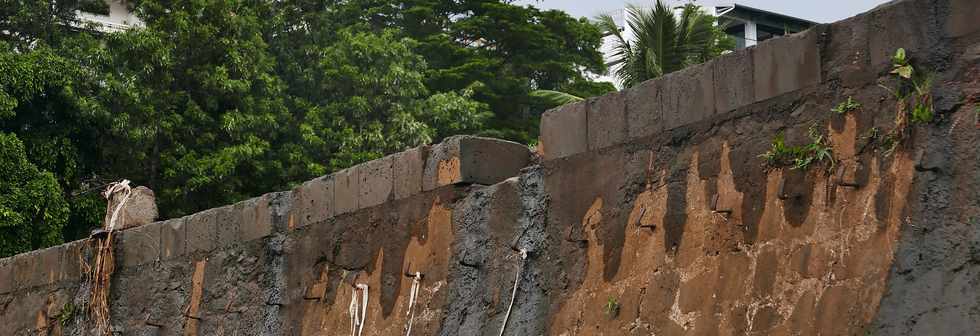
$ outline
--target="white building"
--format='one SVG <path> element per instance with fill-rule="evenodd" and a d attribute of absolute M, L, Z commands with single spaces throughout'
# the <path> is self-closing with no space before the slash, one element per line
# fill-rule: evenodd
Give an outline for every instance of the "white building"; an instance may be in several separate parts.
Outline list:
<path fill-rule="evenodd" d="M 719 1 L 697 1 L 706 12 L 718 17 L 718 23 L 726 33 L 735 39 L 737 50 L 753 46 L 762 41 L 775 37 L 802 31 L 818 23 L 803 19 L 759 9 L 731 2 Z M 609 13 L 620 28 L 626 40 L 634 40 L 635 34 L 625 23 L 627 15 L 627 9 L 621 9 Z M 605 37 L 601 49 L 607 62 L 612 58 L 614 41 L 612 37 Z M 610 75 L 601 76 L 597 80 L 613 82 L 617 87 L 622 88 L 618 80 Z M 684 5 L 688 1 L 671 1 L 672 6 Z M 648 5 L 639 7 L 649 9 Z M 615 71 L 610 70 L 611 75 Z"/>
<path fill-rule="evenodd" d="M 142 21 L 134 14 L 126 0 L 104 0 L 108 6 L 106 10 L 98 13 L 82 11 L 77 11 L 76 14 L 82 22 L 89 23 L 95 23 L 100 25 L 99 30 L 106 32 L 115 32 L 135 27 L 142 26 Z"/>

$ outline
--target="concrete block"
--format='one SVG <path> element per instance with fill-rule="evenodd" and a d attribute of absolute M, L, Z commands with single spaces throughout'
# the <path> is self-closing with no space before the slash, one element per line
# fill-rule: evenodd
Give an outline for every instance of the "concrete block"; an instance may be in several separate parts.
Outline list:
<path fill-rule="evenodd" d="M 237 203 L 234 210 L 241 216 L 241 241 L 246 242 L 262 238 L 271 235 L 273 231 L 272 224 L 272 215 L 269 206 L 269 198 L 272 196 L 268 194 L 259 197 Z M 332 205 L 333 199 L 333 188 L 325 195 Z"/>
<path fill-rule="evenodd" d="M 32 286 L 32 276 L 37 270 L 36 256 L 37 251 L 31 251 L 33 252 L 23 253 L 10 257 L 13 268 L 12 280 L 14 291 L 26 289 Z"/>
<path fill-rule="evenodd" d="M 754 61 L 753 66 L 755 94 L 755 101 L 761 101 L 806 87 L 817 84 L 821 82 L 820 53 L 818 46 L 818 33 L 812 29 L 804 32 L 768 40 L 759 44 L 752 53 Z"/>
<path fill-rule="evenodd" d="M 160 257 L 160 249 L 161 241 L 160 236 L 162 223 L 154 223 L 133 228 L 117 233 L 119 239 L 116 247 L 117 251 L 122 253 L 117 254 L 116 264 L 122 267 L 131 267 L 150 263 L 156 260 Z"/>
<path fill-rule="evenodd" d="M 62 250 L 61 260 L 62 267 L 60 277 L 60 281 L 77 281 L 85 278 L 82 268 L 82 260 L 91 260 L 92 255 L 92 251 L 89 240 L 79 240 L 64 244 Z"/>
<path fill-rule="evenodd" d="M 442 186 L 460 183 L 472 183 L 488 185 L 494 184 L 510 177 L 518 175 L 520 170 L 530 162 L 530 151 L 526 146 L 516 143 L 502 140 L 469 136 L 457 136 L 446 139 L 443 143 L 433 146 L 426 160 L 423 182 L 423 190 L 428 191 Z"/>
<path fill-rule="evenodd" d="M 13 276 L 14 270 L 13 258 L 11 257 L 0 259 L 0 295 L 9 293 L 13 292 L 15 288 Z"/>
<path fill-rule="evenodd" d="M 713 65 L 714 77 L 714 87 L 715 109 L 716 113 L 726 113 L 753 103 L 755 98 L 754 89 L 752 48 L 736 51 L 732 53 L 718 57 Z"/>
<path fill-rule="evenodd" d="M 929 33 L 932 17 L 934 17 L 931 1 L 896 1 L 880 6 L 870 13 L 869 48 L 871 67 L 871 71 L 876 73 L 891 69 L 891 59 L 898 48 L 905 48 L 909 56 L 915 59 L 923 60 L 926 54 L 930 52 Z"/>
<path fill-rule="evenodd" d="M 393 189 L 395 199 L 403 199 L 421 192 L 425 160 L 428 152 L 428 146 L 420 146 L 400 153 L 394 154 L 393 171 Z"/>
<path fill-rule="evenodd" d="M 183 217 L 165 221 L 160 223 L 161 229 L 161 259 L 168 259 L 178 257 L 183 255 L 187 252 L 186 247 L 186 219 L 189 217 Z"/>
<path fill-rule="evenodd" d="M 154 192 L 148 188 L 143 186 L 133 187 L 128 198 L 120 209 L 117 217 L 116 230 L 124 229 L 148 224 L 153 222 L 158 215 L 158 210 L 156 205 Z M 116 194 L 108 203 L 108 208 L 114 210 L 119 203 L 123 201 L 122 194 Z M 112 211 L 108 211 L 104 219 L 107 223 L 112 215 Z"/>
<path fill-rule="evenodd" d="M 308 181 L 293 189 L 290 195 L 292 201 L 288 220 L 290 229 L 299 228 L 314 223 L 321 222 L 326 220 L 334 215 L 334 181 L 332 176 L 325 176 Z"/>
<path fill-rule="evenodd" d="M 21 254 L 12 257 L 12 261 L 14 270 L 13 275 L 13 287 L 17 290 L 21 290 L 37 286 L 47 285 L 58 281 L 61 270 L 61 248 L 57 247 L 53 247 Z"/>
<path fill-rule="evenodd" d="M 826 73 L 828 79 L 839 79 L 845 87 L 861 87 L 876 80 L 877 72 L 870 69 L 871 62 L 869 50 L 869 32 L 871 17 L 869 12 L 828 25 L 824 28 L 829 38 L 821 51 L 823 62 L 821 67 Z"/>
<path fill-rule="evenodd" d="M 359 186 L 359 181 L 355 167 L 352 167 L 336 173 L 333 176 L 335 186 L 334 193 L 334 213 L 338 215 L 355 211 L 358 209 L 358 199 L 360 191 Z"/>
<path fill-rule="evenodd" d="M 35 272 L 32 276 L 31 283 L 36 286 L 40 286 L 52 284 L 60 281 L 60 277 L 62 266 L 61 261 L 62 251 L 62 247 L 59 245 L 36 251 L 37 252 L 35 261 L 36 265 Z"/>
<path fill-rule="evenodd" d="M 663 90 L 664 84 L 662 79 L 646 81 L 626 90 L 626 110 L 628 129 L 628 135 L 630 139 L 634 139 L 646 137 L 662 132 L 664 129 L 663 116 Z"/>
<path fill-rule="evenodd" d="M 980 2 L 973 0 L 950 0 L 950 8 L 949 15 L 945 25 L 947 34 L 951 37 L 961 37 L 969 35 L 973 33 L 980 32 L 980 24 L 977 23 L 978 18 L 980 18 Z"/>
<path fill-rule="evenodd" d="M 541 117 L 540 132 L 540 144 L 544 159 L 549 160 L 565 157 L 588 151 L 588 139 L 587 108 L 585 102 L 562 106 L 545 112 Z"/>
<path fill-rule="evenodd" d="M 366 208 L 382 204 L 392 199 L 393 183 L 392 175 L 393 171 L 393 156 L 387 156 L 382 158 L 363 163 L 359 165 L 355 168 L 359 181 L 358 208 Z"/>
<path fill-rule="evenodd" d="M 186 218 L 186 226 L 185 230 L 186 234 L 186 253 L 190 254 L 198 251 L 209 252 L 215 249 L 216 245 L 214 241 L 215 235 L 214 235 L 217 218 L 217 213 L 216 209 L 211 209 L 197 213 Z"/>
<path fill-rule="evenodd" d="M 614 92 L 595 98 L 589 99 L 587 103 L 588 145 L 590 151 L 608 147 L 625 142 L 628 134 L 628 129 L 626 125 L 626 97 L 624 93 L 620 92 Z"/>
<path fill-rule="evenodd" d="M 216 218 L 213 235 L 214 248 L 219 249 L 234 245 L 241 242 L 241 234 L 242 218 L 239 212 L 235 209 L 234 205 L 229 205 L 214 209 Z"/>
<path fill-rule="evenodd" d="M 704 120 L 714 115 L 715 105 L 712 63 L 689 67 L 680 71 L 669 74 L 663 77 L 663 107 L 665 129 L 671 129 Z"/>

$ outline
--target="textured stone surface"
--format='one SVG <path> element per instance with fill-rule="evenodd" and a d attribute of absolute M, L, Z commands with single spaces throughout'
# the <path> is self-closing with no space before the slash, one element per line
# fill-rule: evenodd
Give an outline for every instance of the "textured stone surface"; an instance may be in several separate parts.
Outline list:
<path fill-rule="evenodd" d="M 186 224 L 185 220 L 189 217 L 183 217 L 179 218 L 173 219 L 160 223 L 161 229 L 161 258 L 167 259 L 184 255 L 187 252 L 186 247 Z"/>
<path fill-rule="evenodd" d="M 926 1 L 896 1 L 881 6 L 874 12 L 870 13 L 871 19 L 869 34 L 869 50 L 872 69 L 878 71 L 890 69 L 892 57 L 898 48 L 906 49 L 908 56 L 921 61 L 926 59 L 926 55 L 932 51 L 932 46 L 929 42 L 930 26 L 934 25 L 931 21 L 934 17 L 933 6 Z"/>
<path fill-rule="evenodd" d="M 291 195 L 293 205 L 290 210 L 289 221 L 291 224 L 291 229 L 302 227 L 310 224 L 324 221 L 334 216 L 334 188 L 334 180 L 332 176 L 324 176 L 305 182 L 292 190 Z"/>
<path fill-rule="evenodd" d="M 977 5 L 976 0 L 949 0 L 950 6 L 949 17 L 946 23 L 946 31 L 952 37 L 962 37 L 980 31 L 980 25 L 978 25 L 977 18 L 980 18 L 980 6 Z"/>
<path fill-rule="evenodd" d="M 360 192 L 359 185 L 359 180 L 357 174 L 356 169 L 353 167 L 341 171 L 334 174 L 334 214 L 338 215 L 352 212 L 358 209 L 358 200 Z M 291 224 L 290 227 L 295 226 Z"/>
<path fill-rule="evenodd" d="M 547 111 L 541 116 L 540 137 L 540 145 L 542 149 L 544 160 L 550 160 L 564 157 L 588 151 L 588 135 L 587 108 L 586 103 L 582 102 L 567 105 Z"/>
<path fill-rule="evenodd" d="M 876 71 L 870 71 L 871 61 L 869 50 L 869 30 L 871 26 L 871 14 L 862 14 L 857 16 L 840 21 L 820 29 L 827 32 L 829 39 L 822 51 L 823 62 L 821 67 L 826 73 L 827 79 L 839 79 L 845 87 L 857 87 L 869 84 L 877 78 Z"/>
<path fill-rule="evenodd" d="M 727 113 L 738 108 L 752 103 L 755 99 L 755 84 L 752 79 L 753 74 L 752 65 L 752 49 L 743 49 L 729 54 L 720 56 L 714 63 L 714 79 L 715 113 Z"/>
<path fill-rule="evenodd" d="M 627 103 L 626 102 L 628 131 L 628 135 L 630 139 L 637 139 L 653 135 L 659 133 L 664 130 L 664 114 L 663 110 L 664 90 L 663 92 L 664 82 L 661 80 L 648 80 L 636 86 L 625 90 Z"/>
<path fill-rule="evenodd" d="M 587 100 L 588 142 L 588 146 L 590 151 L 601 149 L 625 142 L 628 135 L 628 130 L 626 122 L 626 95 L 621 92 L 615 92 Z"/>
<path fill-rule="evenodd" d="M 11 292 L 15 289 L 14 284 L 14 280 L 13 275 L 14 271 L 13 258 L 4 258 L 0 260 L 0 294 L 6 294 Z"/>
<path fill-rule="evenodd" d="M 837 79 L 739 108 L 731 114 L 710 116 L 666 133 L 637 137 L 619 145 L 526 166 L 513 173 L 502 164 L 508 155 L 527 158 L 527 149 L 518 144 L 457 136 L 434 148 L 423 172 L 435 188 L 288 231 L 288 216 L 303 204 L 289 192 L 280 192 L 161 224 L 161 241 L 195 240 L 192 227 L 214 217 L 212 228 L 213 248 L 168 256 L 153 264 L 133 267 L 118 259 L 109 298 L 114 332 L 123 335 L 167 334 L 332 335 L 349 333 L 349 309 L 355 283 L 369 286 L 370 298 L 365 319 L 371 335 L 405 335 L 412 282 L 404 271 L 424 273 L 415 308 L 413 335 L 495 335 L 505 323 L 503 313 L 512 308 L 504 335 L 934 335 L 973 335 L 980 326 L 977 281 L 980 271 L 980 200 L 976 196 L 980 171 L 980 134 L 973 126 L 980 98 L 979 59 L 966 54 L 971 38 L 930 42 L 953 51 L 947 68 L 937 68 L 936 76 L 961 91 L 962 103 L 946 110 L 941 122 L 916 125 L 911 137 L 888 155 L 866 135 L 894 126 L 895 103 L 877 86 L 841 87 Z M 83 280 L 57 281 L 45 260 L 59 255 L 63 275 L 69 273 L 70 249 L 86 246 L 84 240 L 57 247 L 0 260 L 0 318 L 8 335 L 77 334 L 93 328 L 83 312 L 62 321 L 60 313 L 89 294 Z M 844 178 L 858 184 L 839 186 L 836 174 L 819 165 L 808 169 L 766 168 L 763 157 L 777 133 L 785 133 L 789 145 L 805 144 L 810 129 L 823 133 Z M 827 112 L 847 94 L 862 102 L 862 110 L 843 115 Z M 242 243 L 223 243 L 221 224 L 239 221 Z M 247 235 L 251 214 L 269 220 Z M 512 307 L 509 296 L 516 276 L 519 290 Z M 125 248 L 125 235 L 148 226 L 121 232 L 121 248 Z M 496 179 L 508 177 L 489 186 L 476 178 Z M 4 279 L 11 283 L 14 292 L 3 294 Z M 528 251 L 524 261 L 515 249 Z"/>
<path fill-rule="evenodd" d="M 726 113 L 743 106 L 753 103 L 755 98 L 754 94 L 753 65 L 752 53 L 754 49 L 743 49 L 720 57 L 713 63 L 715 109 L 716 113 Z"/>
<path fill-rule="evenodd" d="M 234 205 L 228 205 L 216 209 L 216 216 L 213 235 L 214 248 L 221 249 L 234 245 L 241 241 L 242 215 L 235 209 Z"/>
<path fill-rule="evenodd" d="M 75 282 L 86 277 L 83 273 L 82 260 L 90 260 L 93 253 L 88 240 L 79 240 L 71 242 L 62 245 L 62 250 L 61 263 L 62 267 L 60 277 L 61 281 Z"/>
<path fill-rule="evenodd" d="M 662 107 L 664 112 L 664 117 L 663 121 L 667 130 L 704 120 L 714 115 L 715 107 L 713 71 L 713 62 L 692 67 L 664 76 L 662 80 L 664 87 Z"/>
<path fill-rule="evenodd" d="M 393 195 L 393 156 L 387 156 L 382 158 L 363 163 L 356 167 L 359 188 L 358 203 L 358 208 L 365 208 L 379 205 L 391 199 Z"/>
<path fill-rule="evenodd" d="M 268 194 L 235 204 L 235 210 L 241 217 L 241 238 L 243 242 L 247 242 L 269 236 L 273 233 L 272 216 L 269 206 L 269 201 L 272 196 Z M 331 203 L 333 202 L 333 195 L 332 190 L 324 196 L 327 196 L 326 200 Z M 322 215 L 322 211 L 318 213 Z"/>
<path fill-rule="evenodd" d="M 753 55 L 754 61 L 753 66 L 755 90 L 755 100 L 760 101 L 816 84 L 821 82 L 820 55 L 817 43 L 819 35 L 816 30 L 811 30 L 765 41 L 759 44 L 754 50 Z"/>
<path fill-rule="evenodd" d="M 130 267 L 149 263 L 155 261 L 160 257 L 161 247 L 161 228 L 164 223 L 153 223 L 132 228 L 118 233 L 119 237 L 118 244 L 115 246 L 119 256 L 117 264 L 121 264 L 124 267 Z"/>
<path fill-rule="evenodd" d="M 427 158 L 423 178 L 423 191 L 429 191 L 444 186 L 461 183 L 493 184 L 518 174 L 519 170 L 527 165 L 530 160 L 530 151 L 526 146 L 508 141 L 470 136 L 456 136 L 447 139 L 442 143 L 432 147 Z"/>
<path fill-rule="evenodd" d="M 211 209 L 186 217 L 186 243 L 185 247 L 188 254 L 198 252 L 210 252 L 217 246 L 215 241 L 218 212 L 218 209 Z"/>
<path fill-rule="evenodd" d="M 422 192 L 422 182 L 425 162 L 428 151 L 428 146 L 421 146 L 404 151 L 393 155 L 393 191 L 395 199 L 403 199 Z"/>
<path fill-rule="evenodd" d="M 140 186 L 131 188 L 131 194 L 120 209 L 117 218 L 116 229 L 124 229 L 152 223 L 158 215 L 158 210 L 156 205 L 154 192 L 145 186 Z M 121 194 L 116 194 L 109 203 L 109 208 L 114 210 L 122 200 Z M 108 212 L 104 220 L 107 222 L 111 216 L 111 212 Z"/>

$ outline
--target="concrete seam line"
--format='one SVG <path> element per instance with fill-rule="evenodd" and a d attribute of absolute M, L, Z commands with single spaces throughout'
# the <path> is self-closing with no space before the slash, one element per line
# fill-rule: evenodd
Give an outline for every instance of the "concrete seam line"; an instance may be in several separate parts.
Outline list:
<path fill-rule="evenodd" d="M 519 287 L 521 276 L 528 253 L 526 249 L 519 249 L 520 256 L 520 260 L 518 268 L 515 279 L 511 300 L 502 325 L 500 331 L 499 336 L 503 336 L 504 333 L 509 320 L 516 297 L 517 291 Z"/>

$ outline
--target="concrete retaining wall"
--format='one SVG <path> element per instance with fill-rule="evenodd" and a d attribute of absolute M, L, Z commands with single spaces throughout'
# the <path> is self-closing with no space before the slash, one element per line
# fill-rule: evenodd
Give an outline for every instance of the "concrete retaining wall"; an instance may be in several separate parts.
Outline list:
<path fill-rule="evenodd" d="M 364 335 L 405 335 L 412 280 L 406 274 L 423 273 L 412 330 L 414 335 L 495 335 L 506 325 L 505 335 L 673 335 L 677 334 L 776 335 L 973 335 L 980 327 L 980 200 L 980 153 L 976 149 L 980 133 L 980 31 L 973 19 L 980 14 L 980 2 L 963 0 L 893 2 L 853 18 L 761 44 L 626 90 L 547 112 L 542 119 L 540 163 L 520 144 L 473 137 L 453 137 L 440 144 L 412 149 L 304 183 L 290 191 L 272 193 L 236 204 L 119 232 L 111 296 L 113 330 L 124 335 L 348 335 L 354 284 L 367 284 L 369 291 Z M 88 291 L 84 273 L 92 252 L 87 239 L 0 260 L 0 318 L 8 335 L 88 335 L 93 331 L 84 309 Z M 888 58 L 899 46 L 908 50 L 918 69 L 932 71 L 936 122 L 911 126 L 901 144 L 891 151 L 880 136 L 895 127 L 898 100 L 877 84 L 894 85 Z M 792 145 L 806 144 L 811 130 L 823 135 L 835 156 L 834 165 L 801 170 L 767 168 L 761 156 L 779 133 Z M 862 107 L 839 115 L 830 109 L 851 96 Z M 505 321 L 517 272 L 519 289 L 509 318 Z M 528 250 L 529 258 L 522 262 L 517 251 Z"/>

